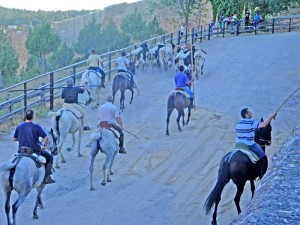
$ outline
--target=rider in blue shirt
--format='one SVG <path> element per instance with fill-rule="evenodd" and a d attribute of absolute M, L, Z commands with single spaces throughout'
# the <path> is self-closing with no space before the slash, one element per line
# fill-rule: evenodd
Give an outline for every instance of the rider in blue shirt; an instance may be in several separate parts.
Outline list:
<path fill-rule="evenodd" d="M 180 65 L 182 66 L 179 66 L 179 71 L 175 76 L 175 83 L 176 89 L 181 89 L 187 93 L 190 97 L 190 108 L 193 108 L 193 101 L 194 95 L 192 91 L 187 85 L 190 85 L 193 81 L 193 77 L 190 81 L 187 76 L 183 71 L 184 71 L 184 66 Z"/>
<path fill-rule="evenodd" d="M 34 114 L 33 110 L 27 110 L 25 113 L 25 121 L 17 126 L 17 127 L 13 136 L 13 140 L 19 142 L 19 153 L 25 153 L 30 154 L 34 153 L 38 155 L 38 156 L 41 155 L 46 158 L 46 162 L 45 169 L 46 169 L 45 174 L 44 184 L 49 184 L 57 182 L 51 178 L 53 161 L 53 157 L 47 150 L 46 152 L 46 147 L 48 143 L 48 139 L 47 135 L 44 131 L 39 125 L 32 122 L 33 120 Z M 39 137 L 43 138 L 44 140 L 44 144 L 42 147 L 40 142 L 39 141 Z M 33 150 L 29 153 L 27 152 L 23 152 L 24 147 L 25 149 L 29 149 Z"/>

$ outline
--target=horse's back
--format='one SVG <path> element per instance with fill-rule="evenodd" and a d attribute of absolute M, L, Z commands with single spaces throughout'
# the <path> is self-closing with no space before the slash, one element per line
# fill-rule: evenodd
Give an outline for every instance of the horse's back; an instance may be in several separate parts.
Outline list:
<path fill-rule="evenodd" d="M 130 83 L 129 76 L 128 78 L 125 72 L 118 72 L 120 73 L 116 73 L 113 80 L 113 84 L 112 87 L 113 91 L 117 91 L 119 88 L 121 91 L 127 89 Z"/>
<path fill-rule="evenodd" d="M 100 141 L 100 145 L 102 146 L 104 151 L 114 152 L 117 151 L 117 143 L 116 138 L 112 131 L 111 131 L 107 129 L 103 129 L 102 132 L 102 137 Z"/>
<path fill-rule="evenodd" d="M 55 130 L 56 132 L 61 134 L 62 133 L 74 133 L 78 131 L 81 126 L 81 119 L 76 117 L 71 111 L 65 110 L 64 109 L 57 122 L 57 118 L 55 117 L 53 117 L 51 121 L 53 127 L 54 124 Z M 60 130 L 59 131 L 59 132 L 56 131 Z"/>

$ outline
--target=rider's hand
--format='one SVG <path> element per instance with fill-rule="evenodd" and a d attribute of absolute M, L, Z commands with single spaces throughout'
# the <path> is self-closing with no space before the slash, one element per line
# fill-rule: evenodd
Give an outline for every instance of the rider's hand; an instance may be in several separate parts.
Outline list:
<path fill-rule="evenodd" d="M 271 116 L 274 120 L 275 119 L 277 115 L 277 112 L 273 112 Z"/>
<path fill-rule="evenodd" d="M 42 152 L 44 150 L 46 150 L 46 146 L 42 145 L 41 148 Z"/>

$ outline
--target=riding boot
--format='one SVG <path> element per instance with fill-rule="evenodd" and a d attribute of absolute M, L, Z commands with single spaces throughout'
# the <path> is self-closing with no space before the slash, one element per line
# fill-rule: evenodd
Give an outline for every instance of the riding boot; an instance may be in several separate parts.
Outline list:
<path fill-rule="evenodd" d="M 101 83 L 100 87 L 105 88 L 105 84 L 104 86 L 105 81 L 105 77 L 103 75 L 101 78 Z"/>
<path fill-rule="evenodd" d="M 259 174 L 260 181 L 266 172 L 268 167 L 268 162 L 267 157 L 264 157 L 259 160 L 260 162 L 260 176 Z"/>
<path fill-rule="evenodd" d="M 124 143 L 124 139 L 121 137 L 120 136 L 119 141 L 120 145 L 119 143 L 120 150 L 119 148 L 119 153 L 123 154 L 127 154 L 127 153 L 124 147 L 123 148 Z"/>
<path fill-rule="evenodd" d="M 50 175 L 52 174 L 52 164 L 50 163 L 46 163 L 45 168 L 45 178 L 43 182 L 45 184 L 51 184 L 56 182 L 56 181 L 52 179 Z"/>

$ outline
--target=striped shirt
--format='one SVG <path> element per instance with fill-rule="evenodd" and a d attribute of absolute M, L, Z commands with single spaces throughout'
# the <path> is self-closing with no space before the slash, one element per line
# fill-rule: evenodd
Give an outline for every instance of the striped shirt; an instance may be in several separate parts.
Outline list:
<path fill-rule="evenodd" d="M 241 119 L 237 124 L 235 129 L 237 134 L 236 142 L 240 142 L 248 145 L 252 145 L 255 144 L 254 138 L 255 134 L 255 130 L 260 127 L 260 122 L 249 119 Z"/>

